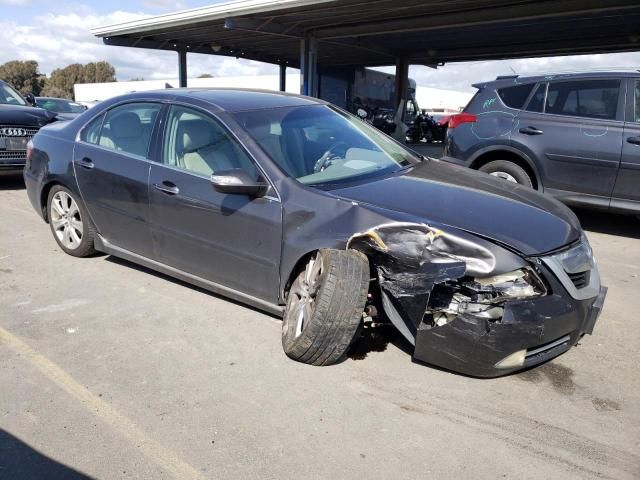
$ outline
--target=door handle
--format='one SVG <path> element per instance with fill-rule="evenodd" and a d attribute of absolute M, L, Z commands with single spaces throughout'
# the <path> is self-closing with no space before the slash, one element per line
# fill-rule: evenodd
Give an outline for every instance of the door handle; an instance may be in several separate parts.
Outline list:
<path fill-rule="evenodd" d="M 95 166 L 92 160 L 86 157 L 85 157 L 80 160 L 76 162 L 81 167 L 89 170 L 94 168 Z"/>
<path fill-rule="evenodd" d="M 171 195 L 177 195 L 180 191 L 178 187 L 174 184 L 173 183 L 168 181 L 165 181 L 161 183 L 163 184 L 153 184 L 154 188 L 164 193 Z"/>
<path fill-rule="evenodd" d="M 519 131 L 520 133 L 528 135 L 539 135 L 543 134 L 543 130 L 541 130 L 535 127 L 531 126 L 523 128 L 522 127 Z"/>
<path fill-rule="evenodd" d="M 636 136 L 634 137 L 628 137 L 627 140 L 628 143 L 636 145 L 640 145 L 640 136 Z"/>

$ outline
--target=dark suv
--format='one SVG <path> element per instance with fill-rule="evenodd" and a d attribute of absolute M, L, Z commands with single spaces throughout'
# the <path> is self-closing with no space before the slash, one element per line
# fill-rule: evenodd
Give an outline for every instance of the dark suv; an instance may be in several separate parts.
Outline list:
<path fill-rule="evenodd" d="M 550 194 L 567 204 L 597 207 L 631 213 L 640 213 L 640 73 L 615 73 L 564 74 L 522 78 L 516 75 L 499 77 L 494 81 L 474 85 L 478 91 L 462 113 L 451 117 L 444 153 L 445 160 L 480 170 L 503 179 L 527 185 Z"/>
<path fill-rule="evenodd" d="M 56 119 L 56 114 L 40 108 L 35 108 L 8 84 L 0 80 L 0 174 L 21 174 L 25 164 L 28 141 L 34 136 L 41 127 L 52 122 Z"/>

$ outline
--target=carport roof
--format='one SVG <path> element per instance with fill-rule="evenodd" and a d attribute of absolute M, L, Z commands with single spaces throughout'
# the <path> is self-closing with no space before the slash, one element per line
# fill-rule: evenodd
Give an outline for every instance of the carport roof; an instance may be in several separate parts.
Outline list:
<path fill-rule="evenodd" d="M 437 65 L 446 62 L 640 50 L 640 3 L 636 0 L 438 0 L 426 2 L 422 0 L 244 0 L 147 18 L 94 29 L 92 34 L 103 38 L 104 44 L 166 50 L 184 50 L 190 52 L 231 56 L 298 67 L 300 62 L 300 40 L 309 34 L 318 38 L 318 63 L 323 66 L 360 65 L 374 66 L 394 64 L 397 57 L 406 56 L 412 64 Z"/>

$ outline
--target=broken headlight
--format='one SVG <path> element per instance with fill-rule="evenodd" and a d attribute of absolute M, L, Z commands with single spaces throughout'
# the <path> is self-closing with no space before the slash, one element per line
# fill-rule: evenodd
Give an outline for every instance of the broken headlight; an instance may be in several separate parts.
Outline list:
<path fill-rule="evenodd" d="M 433 323 L 436 327 L 450 322 L 458 315 L 467 314 L 493 321 L 499 320 L 503 314 L 503 303 L 511 300 L 528 299 L 542 296 L 546 294 L 546 289 L 540 277 L 531 269 L 526 268 L 488 277 L 467 279 L 441 285 L 432 297 L 427 312 L 433 315 Z"/>

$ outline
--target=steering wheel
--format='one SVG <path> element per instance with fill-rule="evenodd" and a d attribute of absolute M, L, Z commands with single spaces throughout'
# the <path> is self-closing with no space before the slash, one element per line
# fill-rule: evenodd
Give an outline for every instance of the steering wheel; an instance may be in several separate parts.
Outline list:
<path fill-rule="evenodd" d="M 314 166 L 313 172 L 317 173 L 322 171 L 330 165 L 332 161 L 338 158 L 343 158 L 346 153 L 347 147 L 346 143 L 342 142 L 338 142 L 329 148 L 317 161 Z M 335 152 L 340 147 L 344 148 L 342 154 Z"/>

